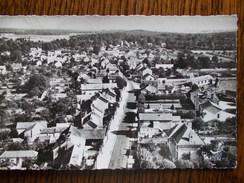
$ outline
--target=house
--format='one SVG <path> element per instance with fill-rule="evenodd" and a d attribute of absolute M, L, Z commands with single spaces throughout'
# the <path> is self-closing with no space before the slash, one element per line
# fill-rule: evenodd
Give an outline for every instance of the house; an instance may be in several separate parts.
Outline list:
<path fill-rule="evenodd" d="M 157 80 L 159 89 L 161 88 L 159 87 L 168 86 L 177 86 L 185 84 L 189 82 L 189 78 L 158 78 Z"/>
<path fill-rule="evenodd" d="M 56 127 L 58 126 L 55 127 L 45 128 L 41 130 L 40 134 L 38 136 L 38 140 L 41 141 L 49 141 L 47 142 L 52 143 L 56 142 L 56 141 L 60 136 L 60 134 L 66 129 L 68 128 L 66 127 Z"/>
<path fill-rule="evenodd" d="M 85 116 L 81 119 L 81 123 L 82 127 L 87 129 L 98 128 L 102 128 L 103 126 L 103 119 L 106 108 L 107 110 L 109 106 L 109 104 L 108 100 L 103 97 L 104 96 L 99 96 L 92 102 L 91 107 L 91 112 Z"/>
<path fill-rule="evenodd" d="M 148 68 L 144 68 L 146 69 L 142 70 L 142 76 L 146 76 L 144 75 L 148 74 L 152 75 L 152 70 Z"/>
<path fill-rule="evenodd" d="M 181 122 L 181 118 L 179 117 L 174 116 L 170 113 L 139 113 L 139 130 L 138 137 L 143 137 L 141 138 L 147 137 L 151 138 L 151 137 L 160 133 L 164 131 L 165 130 L 169 129 L 176 125 L 177 123 Z"/>
<path fill-rule="evenodd" d="M 6 66 L 4 65 L 0 65 L 0 74 L 5 75 L 7 72 Z"/>
<path fill-rule="evenodd" d="M 101 116 L 94 111 L 87 114 L 87 115 L 82 118 L 82 127 L 85 129 L 89 129 L 102 128 L 103 126 L 103 118 L 101 118 Z"/>
<path fill-rule="evenodd" d="M 21 71 L 22 67 L 22 63 L 14 63 L 13 62 L 12 67 L 13 72 L 17 72 Z"/>
<path fill-rule="evenodd" d="M 155 80 L 154 76 L 148 73 L 147 72 L 144 76 L 143 74 L 142 80 L 149 81 L 154 81 Z"/>
<path fill-rule="evenodd" d="M 117 96 L 115 92 L 111 89 L 106 88 L 106 90 L 105 88 L 102 92 L 102 96 L 110 103 L 116 103 L 116 96 Z"/>
<path fill-rule="evenodd" d="M 118 75 L 117 71 L 116 73 L 109 73 L 108 76 L 109 83 L 115 83 L 116 81 L 116 79 Z"/>
<path fill-rule="evenodd" d="M 156 69 L 163 68 L 165 70 L 172 69 L 174 66 L 174 64 L 156 64 L 155 67 Z"/>
<path fill-rule="evenodd" d="M 117 87 L 117 84 L 115 83 L 100 83 L 96 84 L 81 84 L 81 93 L 84 95 L 88 94 L 89 95 L 94 95 L 94 94 L 99 92 L 102 91 L 102 90 L 107 88 L 112 89 Z"/>
<path fill-rule="evenodd" d="M 36 66 L 41 66 L 42 65 L 42 61 L 40 60 L 36 62 Z"/>
<path fill-rule="evenodd" d="M 97 97 L 92 103 L 91 106 L 92 111 L 93 110 L 97 110 L 102 112 L 103 114 L 107 108 L 108 110 L 109 105 L 109 101 L 102 96 Z"/>
<path fill-rule="evenodd" d="M 147 93 L 152 94 L 156 94 L 157 93 L 157 89 L 153 86 L 149 85 L 143 89 L 142 92 L 142 93 L 146 94 Z"/>
<path fill-rule="evenodd" d="M 87 146 L 92 145 L 92 144 L 100 141 L 104 139 L 105 135 L 105 133 L 106 129 L 79 129 L 79 130 L 82 135 L 86 140 L 86 144 Z"/>
<path fill-rule="evenodd" d="M 59 61 L 55 61 L 54 66 L 57 68 L 62 68 L 62 62 Z"/>
<path fill-rule="evenodd" d="M 165 131 L 168 138 L 168 145 L 172 156 L 174 160 L 176 160 L 181 159 L 183 154 L 192 154 L 196 152 L 198 148 L 199 148 L 204 145 L 205 145 L 204 141 L 190 128 L 185 124 L 183 123 L 179 123 L 179 124 L 175 126 L 170 129 Z"/>
<path fill-rule="evenodd" d="M 54 167 L 60 168 L 60 166 L 67 166 L 73 168 L 79 168 L 79 170 L 81 166 L 84 153 L 85 146 L 86 140 L 82 135 L 78 129 L 71 125 L 71 126 L 62 132 L 59 138 L 54 145 L 52 150 L 53 154 L 53 163 Z"/>
<path fill-rule="evenodd" d="M 223 122 L 228 118 L 234 117 L 237 115 L 227 112 L 219 107 L 218 105 L 213 103 L 209 101 L 205 103 L 200 105 L 200 113 L 201 111 L 203 121 L 207 122 L 212 120 L 216 120 L 223 121 Z"/>
<path fill-rule="evenodd" d="M 92 84 L 102 84 L 103 82 L 102 83 L 102 78 L 89 78 L 87 81 L 87 83 Z"/>
<path fill-rule="evenodd" d="M 189 79 L 189 82 L 192 82 L 192 84 L 196 84 L 198 87 L 202 87 L 203 86 L 208 85 L 212 82 L 214 78 L 210 75 L 205 75 L 203 76 L 193 77 Z"/>
<path fill-rule="evenodd" d="M 157 110 L 161 111 L 169 109 L 173 110 L 182 109 L 182 107 L 180 103 L 180 100 L 178 99 L 165 99 L 163 100 L 156 100 L 158 101 L 152 100 L 147 100 L 145 104 L 145 108 L 148 109 Z"/>
<path fill-rule="evenodd" d="M 17 122 L 16 127 L 16 131 L 17 129 L 18 135 L 19 135 L 25 131 L 25 130 L 30 129 L 30 128 L 35 126 L 36 123 L 38 123 L 45 128 L 47 128 L 47 121 L 43 121 L 45 120 L 41 121 L 29 122 Z"/>
<path fill-rule="evenodd" d="M 21 136 L 28 139 L 30 141 L 34 141 L 40 134 L 42 130 L 46 128 L 46 124 L 44 125 L 41 123 L 35 122 L 37 123 L 35 123 L 31 126 L 25 129 L 20 135 Z"/>
<path fill-rule="evenodd" d="M 27 159 L 30 160 L 30 159 L 33 160 L 37 159 L 38 152 L 33 150 L 20 150 L 16 151 L 5 151 L 2 155 L 1 153 L 0 160 L 2 162 L 9 161 L 11 163 L 15 165 L 16 166 L 11 167 L 11 169 L 20 169 L 22 166 L 23 161 Z"/>

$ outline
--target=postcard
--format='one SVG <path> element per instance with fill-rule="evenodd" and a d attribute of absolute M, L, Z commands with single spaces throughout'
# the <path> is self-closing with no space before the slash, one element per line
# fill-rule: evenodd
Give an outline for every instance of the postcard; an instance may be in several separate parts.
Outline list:
<path fill-rule="evenodd" d="M 236 92 L 237 48 L 237 15 L 203 16 L 97 16 L 0 16 L 0 170 L 51 170 L 116 169 L 173 169 L 180 168 L 203 169 L 218 169 L 235 168 L 237 164 L 237 135 Z"/>

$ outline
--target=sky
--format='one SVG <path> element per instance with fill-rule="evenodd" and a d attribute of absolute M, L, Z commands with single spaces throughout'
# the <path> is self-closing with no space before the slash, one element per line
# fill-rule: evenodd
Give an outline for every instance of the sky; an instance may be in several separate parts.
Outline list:
<path fill-rule="evenodd" d="M 164 32 L 172 32 L 193 33 L 204 32 L 227 31 L 237 31 L 237 15 L 222 15 L 220 16 L 0 16 L 0 28 L 6 28 L 29 29 L 61 29 L 68 30 L 91 31 L 114 30 L 135 30 L 139 29 L 144 30 Z"/>

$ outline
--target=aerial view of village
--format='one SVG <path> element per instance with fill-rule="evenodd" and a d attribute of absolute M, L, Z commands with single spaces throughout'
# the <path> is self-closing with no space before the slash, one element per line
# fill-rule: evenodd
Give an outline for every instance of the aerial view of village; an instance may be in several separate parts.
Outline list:
<path fill-rule="evenodd" d="M 236 149 L 237 126 L 236 107 L 236 67 L 237 61 L 235 16 L 206 17 L 202 19 L 189 17 L 182 18 L 183 23 L 179 24 L 180 16 L 166 22 L 167 17 L 126 17 L 122 18 L 96 17 L 67 17 L 62 23 L 56 24 L 63 18 L 45 17 L 6 17 L 0 17 L 0 169 L 5 170 L 18 169 L 47 170 L 51 169 L 66 170 L 99 169 L 137 169 L 210 168 L 235 168 L 237 164 Z M 187 27 L 189 19 L 192 27 Z"/>

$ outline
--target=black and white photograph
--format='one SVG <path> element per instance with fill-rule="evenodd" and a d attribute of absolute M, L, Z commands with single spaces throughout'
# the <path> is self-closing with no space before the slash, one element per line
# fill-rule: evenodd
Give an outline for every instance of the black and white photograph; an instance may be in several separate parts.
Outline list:
<path fill-rule="evenodd" d="M 0 16 L 0 170 L 57 170 L 132 169 L 226 169 L 237 167 L 237 115 L 236 111 L 237 33 L 237 15 L 200 16 L 94 16 Z"/>

